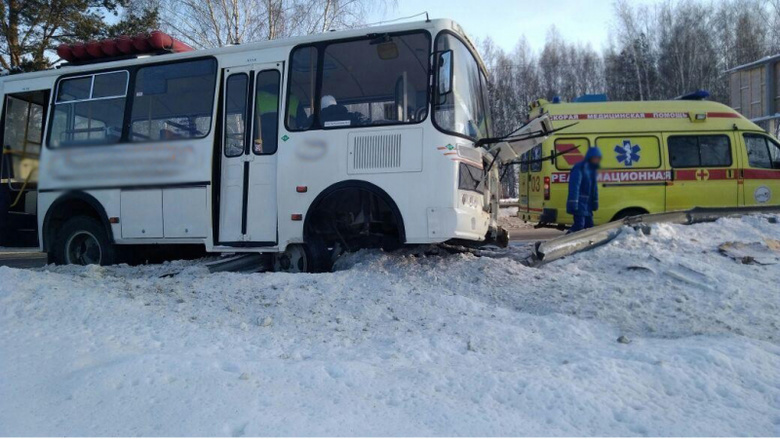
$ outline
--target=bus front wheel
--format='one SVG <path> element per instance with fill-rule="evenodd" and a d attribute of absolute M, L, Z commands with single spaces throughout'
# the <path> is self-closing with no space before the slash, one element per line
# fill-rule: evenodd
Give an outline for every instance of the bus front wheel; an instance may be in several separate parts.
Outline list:
<path fill-rule="evenodd" d="M 274 255 L 273 262 L 275 272 L 302 273 L 318 273 L 330 271 L 332 267 L 332 256 L 323 242 L 312 242 L 303 244 L 294 244 L 288 245 L 284 252 L 281 252 Z"/>
<path fill-rule="evenodd" d="M 116 251 L 107 234 L 105 227 L 96 219 L 86 216 L 78 216 L 67 220 L 56 234 L 52 247 L 49 251 L 49 262 L 61 265 L 113 265 L 116 261 Z"/>

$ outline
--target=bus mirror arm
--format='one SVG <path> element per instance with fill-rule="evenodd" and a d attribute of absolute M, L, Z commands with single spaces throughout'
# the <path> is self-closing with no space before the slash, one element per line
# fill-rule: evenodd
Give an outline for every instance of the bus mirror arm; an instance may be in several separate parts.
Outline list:
<path fill-rule="evenodd" d="M 558 128 L 549 130 L 545 129 L 527 133 L 519 136 L 513 136 L 511 135 L 523 128 L 523 126 L 506 136 L 498 137 L 489 137 L 480 139 L 475 143 L 474 147 L 480 147 L 491 144 L 502 142 L 515 142 L 537 138 L 545 137 L 563 130 L 578 124 L 577 122 Z"/>
<path fill-rule="evenodd" d="M 577 150 L 579 147 L 576 146 L 565 150 L 559 151 L 554 153 L 547 156 L 532 160 L 520 160 L 504 163 L 504 165 L 515 165 L 519 164 L 522 165 L 529 165 L 543 162 L 547 160 L 550 160 L 554 162 L 557 157 L 561 156 L 573 151 Z"/>

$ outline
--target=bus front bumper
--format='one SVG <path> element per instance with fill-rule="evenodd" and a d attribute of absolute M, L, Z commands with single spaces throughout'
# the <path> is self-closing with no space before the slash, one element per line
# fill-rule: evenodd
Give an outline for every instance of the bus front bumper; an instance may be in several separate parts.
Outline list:
<path fill-rule="evenodd" d="M 428 208 L 427 217 L 429 238 L 435 241 L 442 242 L 451 239 L 462 239 L 472 241 L 483 241 L 488 233 L 490 224 L 490 215 L 480 209 L 432 208 Z"/>

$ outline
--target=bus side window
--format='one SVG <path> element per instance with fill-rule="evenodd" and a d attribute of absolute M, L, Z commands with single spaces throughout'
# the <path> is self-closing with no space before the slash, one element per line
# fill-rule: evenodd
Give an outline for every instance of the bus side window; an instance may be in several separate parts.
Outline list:
<path fill-rule="evenodd" d="M 295 49 L 291 58 L 289 89 L 287 95 L 287 107 L 286 126 L 290 131 L 301 131 L 309 129 L 313 122 L 314 111 L 312 106 L 312 102 L 315 90 L 318 56 L 316 47 L 309 46 Z"/>
<path fill-rule="evenodd" d="M 50 147 L 112 144 L 120 142 L 125 109 L 125 102 L 129 77 L 129 71 L 119 71 L 106 73 L 90 74 L 78 77 L 61 79 L 54 105 L 54 115 L 48 143 Z"/>
<path fill-rule="evenodd" d="M 280 76 L 278 70 L 268 70 L 258 73 L 256 83 L 256 106 L 253 142 L 253 150 L 255 154 L 274 154 L 277 149 Z"/>
<path fill-rule="evenodd" d="M 168 63 L 141 67 L 136 73 L 131 115 L 131 126 L 130 141 L 137 142 L 197 138 L 205 137 L 210 132 L 213 109 L 217 62 L 213 59 L 203 59 L 192 61 Z"/>
<path fill-rule="evenodd" d="M 243 154 L 245 146 L 246 122 L 248 79 L 248 75 L 242 73 L 232 75 L 228 78 L 227 83 L 225 110 L 225 134 L 224 152 L 227 157 L 236 157 Z"/>

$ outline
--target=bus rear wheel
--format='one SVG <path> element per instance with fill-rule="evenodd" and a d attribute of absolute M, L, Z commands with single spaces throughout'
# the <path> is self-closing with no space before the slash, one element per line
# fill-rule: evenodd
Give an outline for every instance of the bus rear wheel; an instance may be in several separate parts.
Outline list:
<path fill-rule="evenodd" d="M 105 228 L 98 220 L 87 216 L 77 216 L 66 221 L 58 232 L 49 253 L 49 262 L 61 265 L 113 265 L 116 261 L 116 251 L 107 234 Z"/>

